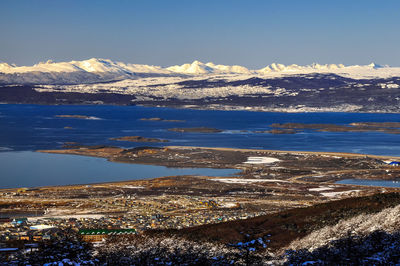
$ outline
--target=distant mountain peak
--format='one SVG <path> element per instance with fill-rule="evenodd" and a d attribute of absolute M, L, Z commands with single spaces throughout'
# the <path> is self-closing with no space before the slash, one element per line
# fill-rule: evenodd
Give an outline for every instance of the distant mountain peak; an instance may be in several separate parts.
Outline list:
<path fill-rule="evenodd" d="M 379 64 L 377 64 L 373 62 L 368 65 L 368 66 L 375 69 L 382 68 L 386 67 Z"/>
<path fill-rule="evenodd" d="M 166 68 L 171 71 L 178 73 L 195 75 L 198 74 L 240 74 L 251 73 L 248 69 L 242 66 L 235 65 L 231 66 L 227 65 L 217 65 L 212 62 L 209 62 L 205 64 L 201 61 L 195 60 L 190 64 L 186 64 L 173 66 Z"/>

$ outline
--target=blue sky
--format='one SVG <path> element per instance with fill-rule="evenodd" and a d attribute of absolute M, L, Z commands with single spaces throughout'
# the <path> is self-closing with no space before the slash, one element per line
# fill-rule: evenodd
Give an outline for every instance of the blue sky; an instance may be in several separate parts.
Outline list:
<path fill-rule="evenodd" d="M 56 61 L 82 60 L 94 57 L 106 58 L 118 61 L 166 66 L 190 62 L 196 59 L 206 62 L 210 61 L 221 64 L 237 64 L 252 68 L 260 68 L 274 62 L 289 64 L 332 63 L 357 64 L 367 64 L 371 62 L 400 66 L 400 1 L 394 0 L 377 1 L 361 0 L 346 1 L 268 0 L 261 1 L 253 0 L 241 1 L 231 0 L 193 1 L 155 0 L 139 1 L 117 0 L 103 1 L 25 0 L 1 0 L 0 5 L 0 61 L 22 65 L 29 65 L 49 59 Z"/>

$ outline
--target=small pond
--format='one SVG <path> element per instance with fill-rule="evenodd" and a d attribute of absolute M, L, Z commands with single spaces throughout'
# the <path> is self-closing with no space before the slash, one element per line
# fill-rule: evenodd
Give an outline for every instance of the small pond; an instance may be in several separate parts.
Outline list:
<path fill-rule="evenodd" d="M 341 184 L 360 185 L 367 186 L 386 187 L 400 187 L 400 179 L 396 180 L 377 180 L 357 179 L 345 179 L 337 182 L 335 183 Z"/>

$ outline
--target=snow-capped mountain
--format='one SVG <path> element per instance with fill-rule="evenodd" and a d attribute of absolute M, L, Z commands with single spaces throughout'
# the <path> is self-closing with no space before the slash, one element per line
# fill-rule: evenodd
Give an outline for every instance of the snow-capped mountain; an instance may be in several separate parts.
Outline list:
<path fill-rule="evenodd" d="M 211 62 L 205 64 L 197 60 L 190 64 L 185 64 L 178 66 L 179 65 L 169 67 L 166 69 L 172 72 L 178 73 L 195 75 L 208 74 L 246 74 L 255 73 L 255 71 L 251 71 L 243 66 L 235 65 L 231 66 L 225 65 L 217 65 Z"/>
<path fill-rule="evenodd" d="M 323 64 L 323 65 L 315 63 L 310 65 L 301 66 L 294 64 L 285 66 L 287 65 L 273 63 L 270 65 L 255 72 L 259 74 L 264 75 L 276 75 L 277 73 L 289 75 L 292 74 L 301 74 L 322 73 L 326 74 L 329 73 L 351 78 L 359 79 L 380 78 L 385 78 L 397 76 L 400 76 L 400 67 L 395 67 L 383 66 L 373 63 L 366 65 L 356 65 L 346 66 L 342 64 Z"/>
<path fill-rule="evenodd" d="M 307 71 L 332 71 L 336 70 L 340 68 L 344 68 L 346 67 L 342 64 L 328 64 L 322 65 L 318 64 L 314 64 L 306 66 L 301 66 L 294 64 L 286 66 L 282 64 L 273 63 L 271 64 L 266 67 L 259 70 L 257 71 L 260 73 L 282 72 Z"/>
<path fill-rule="evenodd" d="M 0 63 L 0 83 L 11 84 L 82 84 L 130 79 L 152 76 L 166 76 L 174 74 L 167 70 L 157 66 L 134 64 L 129 64 L 103 59 L 92 58 L 92 59 L 80 61 L 60 62 L 57 63 L 50 60 L 46 62 L 42 62 L 31 66 L 17 66 L 4 63 Z"/>
<path fill-rule="evenodd" d="M 23 66 L 19 67 L 14 65 L 10 65 L 6 63 L 0 63 L 0 73 L 10 74 L 17 73 L 40 72 L 72 72 L 81 71 L 93 73 L 98 73 L 105 72 L 125 74 L 126 73 L 158 73 L 167 74 L 170 72 L 160 67 L 147 65 L 133 64 L 127 64 L 119 62 L 114 62 L 108 59 L 101 59 L 93 58 L 86 60 L 81 61 L 59 62 L 57 63 L 50 60 L 46 62 L 41 62 L 32 66 Z"/>
<path fill-rule="evenodd" d="M 272 64 L 257 70 L 250 70 L 241 66 L 220 65 L 196 61 L 192 63 L 164 68 L 163 67 L 115 62 L 105 59 L 92 58 L 88 60 L 55 63 L 51 61 L 30 66 L 17 66 L 4 63 L 0 64 L 0 102 L 5 103 L 75 104 L 136 104 L 152 106 L 169 106 L 185 108 L 273 111 L 296 112 L 312 111 L 371 112 L 400 112 L 400 67 L 381 66 L 377 64 L 345 66 L 341 64 L 315 64 L 304 66 L 294 65 Z"/>
<path fill-rule="evenodd" d="M 87 60 L 80 61 L 60 62 L 47 61 L 36 64 L 32 66 L 18 66 L 5 63 L 0 63 L 0 83 L 7 84 L 88 84 L 100 82 L 105 82 L 129 79 L 136 79 L 146 77 L 158 77 L 203 76 L 223 75 L 234 76 L 239 76 L 278 77 L 292 75 L 319 73 L 329 73 L 357 79 L 384 78 L 400 76 L 400 67 L 381 66 L 374 64 L 359 66 L 360 65 L 346 66 L 342 64 L 327 64 L 323 65 L 317 64 L 302 66 L 294 64 L 290 65 L 286 65 L 274 63 L 260 69 L 254 70 L 250 70 L 245 67 L 237 65 L 225 65 L 215 64 L 211 62 L 207 63 L 203 63 L 197 60 L 191 63 L 172 66 L 165 68 L 159 66 L 155 66 L 139 64 L 130 64 L 103 59 L 92 58 Z"/>

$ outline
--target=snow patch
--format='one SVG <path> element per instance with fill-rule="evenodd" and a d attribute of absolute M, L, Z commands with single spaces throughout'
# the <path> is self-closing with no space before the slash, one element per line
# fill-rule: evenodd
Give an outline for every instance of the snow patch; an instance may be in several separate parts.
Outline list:
<path fill-rule="evenodd" d="M 142 186 L 139 186 L 125 185 L 126 186 L 122 186 L 122 188 L 137 189 L 142 189 L 146 187 Z"/>
<path fill-rule="evenodd" d="M 331 190 L 334 188 L 328 187 L 320 187 L 316 188 L 312 188 L 308 189 L 310 191 L 322 191 Z"/>
<path fill-rule="evenodd" d="M 242 184 L 247 184 L 261 182 L 289 182 L 285 180 L 273 179 L 252 179 L 228 178 L 216 178 L 214 179 L 209 179 L 212 181 L 216 181 L 225 183 Z"/>
<path fill-rule="evenodd" d="M 346 190 L 348 191 L 334 192 L 327 192 L 319 193 L 322 195 L 326 197 L 335 197 L 345 195 L 347 195 L 351 193 L 356 193 L 362 190 Z"/>
<path fill-rule="evenodd" d="M 274 163 L 280 161 L 279 159 L 270 157 L 248 157 L 246 162 L 243 163 L 252 164 L 269 164 Z"/>

